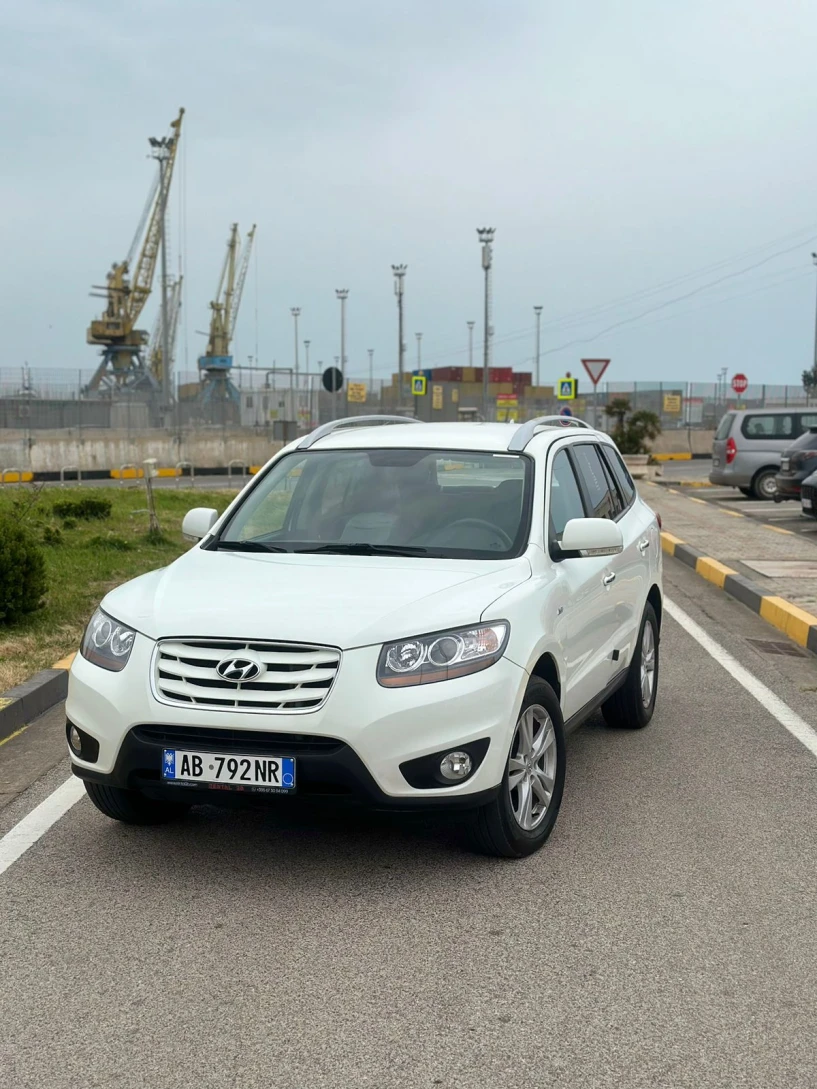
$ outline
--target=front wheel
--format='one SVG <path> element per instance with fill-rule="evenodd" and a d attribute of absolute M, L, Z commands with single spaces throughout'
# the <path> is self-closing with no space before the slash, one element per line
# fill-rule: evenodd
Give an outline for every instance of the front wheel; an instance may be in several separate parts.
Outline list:
<path fill-rule="evenodd" d="M 762 500 L 773 500 L 777 492 L 776 474 L 776 470 L 770 469 L 759 472 L 755 477 L 752 484 L 752 488 L 755 498 Z"/>
<path fill-rule="evenodd" d="M 108 817 L 125 823 L 137 825 L 154 825 L 166 823 L 180 818 L 190 809 L 188 804 L 156 801 L 147 798 L 137 791 L 107 785 L 86 780 L 84 784 L 87 794 L 96 808 Z"/>
<path fill-rule="evenodd" d="M 565 773 L 565 747 L 562 716 L 558 699 L 550 686 L 537 678 L 532 678 L 527 688 L 515 729 L 500 790 L 496 797 L 474 814 L 471 832 L 472 844 L 483 853 L 497 857 L 520 858 L 532 854 L 544 844 L 555 825 L 562 798 Z"/>
<path fill-rule="evenodd" d="M 628 671 L 627 678 L 622 687 L 602 705 L 602 713 L 607 725 L 614 728 L 637 729 L 645 727 L 650 721 L 653 715 L 657 693 L 659 666 L 659 629 L 656 614 L 651 604 L 647 603 L 643 616 L 636 649 Z"/>

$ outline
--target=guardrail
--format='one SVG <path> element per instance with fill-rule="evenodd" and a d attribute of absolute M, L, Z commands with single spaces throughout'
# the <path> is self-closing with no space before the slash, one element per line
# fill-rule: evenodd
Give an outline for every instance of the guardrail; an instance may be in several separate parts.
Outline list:
<path fill-rule="evenodd" d="M 75 472 L 77 485 L 81 485 L 82 481 L 81 471 L 78 465 L 67 465 L 60 468 L 60 486 L 64 487 L 66 482 L 65 479 L 65 474 L 69 472 Z"/>
<path fill-rule="evenodd" d="M 120 466 L 119 471 L 119 480 L 120 486 L 124 486 L 126 479 L 133 479 L 138 480 L 141 472 L 135 464 L 127 463 Z"/>
<path fill-rule="evenodd" d="M 195 476 L 195 468 L 191 461 L 178 461 L 175 467 L 176 477 L 175 483 L 177 488 L 184 474 L 184 469 L 189 469 L 190 486 L 194 488 Z"/>
<path fill-rule="evenodd" d="M 245 461 L 241 459 L 234 459 L 229 462 L 227 467 L 228 471 L 228 480 L 232 482 L 233 470 L 234 467 L 240 467 L 241 471 L 241 476 L 242 486 L 245 481 L 247 473 L 247 466 Z"/>

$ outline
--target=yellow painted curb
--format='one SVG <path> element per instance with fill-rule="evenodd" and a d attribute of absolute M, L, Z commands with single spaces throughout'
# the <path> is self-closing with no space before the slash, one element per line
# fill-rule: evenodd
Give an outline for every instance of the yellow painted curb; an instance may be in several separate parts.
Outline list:
<path fill-rule="evenodd" d="M 29 728 L 29 724 L 25 724 L 4 738 L 0 740 L 0 747 L 1 747 L 10 741 L 19 736 Z"/>
<path fill-rule="evenodd" d="M 723 590 L 725 582 L 726 576 L 738 574 L 735 570 L 709 557 L 701 557 L 696 562 L 696 573 Z"/>
<path fill-rule="evenodd" d="M 669 554 L 673 555 L 677 545 L 685 543 L 682 540 L 665 531 L 661 531 L 661 537 L 662 549 Z"/>
<path fill-rule="evenodd" d="M 653 461 L 661 462 L 681 460 L 692 460 L 692 454 L 682 452 L 680 453 L 666 453 L 652 454 L 650 455 Z"/>
<path fill-rule="evenodd" d="M 806 647 L 808 643 L 809 630 L 812 626 L 817 625 L 817 617 L 781 598 L 769 596 L 762 599 L 760 610 L 760 616 L 801 646 Z"/>
<path fill-rule="evenodd" d="M 763 527 L 780 534 L 789 535 L 794 535 L 794 531 L 789 530 L 769 524 L 763 524 Z"/>
<path fill-rule="evenodd" d="M 144 475 L 144 469 L 127 469 L 123 470 L 115 469 L 110 471 L 110 475 L 112 479 L 141 479 Z"/>
<path fill-rule="evenodd" d="M 0 474 L 0 483 L 14 483 L 29 482 L 33 481 L 33 472 L 29 471 L 17 472 L 5 471 Z"/>
<path fill-rule="evenodd" d="M 62 669 L 69 670 L 76 656 L 76 652 L 73 653 L 53 664 L 52 668 L 57 669 Z"/>

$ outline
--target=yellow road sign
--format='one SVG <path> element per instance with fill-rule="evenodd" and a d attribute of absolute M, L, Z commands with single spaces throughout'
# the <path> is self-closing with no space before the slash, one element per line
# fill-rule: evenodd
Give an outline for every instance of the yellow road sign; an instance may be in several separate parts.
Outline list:
<path fill-rule="evenodd" d="M 427 381 L 426 377 L 421 375 L 422 376 L 412 376 L 412 394 L 415 396 L 424 396 L 426 393 Z"/>
<path fill-rule="evenodd" d="M 562 400 L 574 400 L 577 395 L 577 379 L 572 377 L 568 378 L 559 378 L 557 390 L 557 399 Z"/>
<path fill-rule="evenodd" d="M 367 397 L 367 385 L 364 383 L 353 383 L 349 382 L 347 388 L 347 401 L 350 403 L 366 403 Z"/>

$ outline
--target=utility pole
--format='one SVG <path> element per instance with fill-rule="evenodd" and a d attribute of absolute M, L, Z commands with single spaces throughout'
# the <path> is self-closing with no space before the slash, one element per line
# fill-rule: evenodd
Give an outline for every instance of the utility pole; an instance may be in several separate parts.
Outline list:
<path fill-rule="evenodd" d="M 495 228 L 481 228 L 476 230 L 482 249 L 482 267 L 484 271 L 484 333 L 483 356 L 483 419 L 487 420 L 489 416 L 489 372 L 491 364 L 491 340 L 493 332 L 491 325 L 491 280 L 492 258 L 492 245 L 495 233 Z"/>
<path fill-rule="evenodd" d="M 541 329 L 541 317 L 543 306 L 534 306 L 534 310 L 536 317 L 536 331 L 535 354 L 535 376 L 537 389 L 540 385 L 540 347 L 541 343 L 540 339 Z"/>
<path fill-rule="evenodd" d="M 349 293 L 349 289 L 336 289 L 336 297 L 340 300 L 341 308 L 340 341 L 340 367 L 343 378 L 343 384 L 342 388 L 345 389 L 346 381 L 346 303 Z"/>
<path fill-rule="evenodd" d="M 475 321 L 467 321 L 469 340 L 469 368 L 473 369 L 473 336 L 475 324 Z"/>
<path fill-rule="evenodd" d="M 392 264 L 392 270 L 394 277 L 394 289 L 397 300 L 398 312 L 398 398 L 397 402 L 398 408 L 402 405 L 404 394 L 404 352 L 405 348 L 403 328 L 404 316 L 403 302 L 404 290 L 404 283 L 407 266 L 403 264 L 398 265 Z"/>
<path fill-rule="evenodd" d="M 309 381 L 309 350 L 311 342 L 308 338 L 303 341 L 305 352 L 305 374 L 307 377 L 307 385 Z"/>
<path fill-rule="evenodd" d="M 422 357 L 421 350 L 422 332 L 418 332 L 415 334 L 417 342 L 417 370 L 419 373 L 422 369 Z"/>
<path fill-rule="evenodd" d="M 294 384 L 295 388 L 294 393 L 294 409 L 296 426 L 299 426 L 300 416 L 300 395 L 299 372 L 299 350 L 298 327 L 298 320 L 301 313 L 301 307 L 291 307 L 290 311 L 294 321 Z"/>
<path fill-rule="evenodd" d="M 167 409 L 171 402 L 170 359 L 170 344 L 167 287 L 167 251 L 166 228 L 167 194 L 166 169 L 171 149 L 171 139 L 163 137 L 161 138 L 151 138 L 152 156 L 159 162 L 160 180 L 160 227 L 161 249 L 161 311 L 162 333 L 162 380 L 161 387 L 163 408 Z"/>
<path fill-rule="evenodd" d="M 815 311 L 815 334 L 814 343 L 813 364 L 813 368 L 816 381 L 817 379 L 817 305 Z M 813 264 L 817 267 L 817 253 L 812 253 Z"/>
<path fill-rule="evenodd" d="M 374 349 L 368 349 L 369 363 L 369 389 L 371 394 L 373 388 L 374 376 L 373 361 Z"/>
<path fill-rule="evenodd" d="M 303 341 L 305 352 L 305 382 L 307 409 L 309 416 L 309 425 L 310 429 L 312 425 L 312 390 L 310 382 L 309 369 L 309 350 L 311 341 L 308 338 Z"/>

